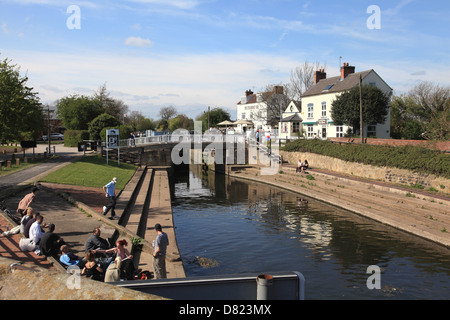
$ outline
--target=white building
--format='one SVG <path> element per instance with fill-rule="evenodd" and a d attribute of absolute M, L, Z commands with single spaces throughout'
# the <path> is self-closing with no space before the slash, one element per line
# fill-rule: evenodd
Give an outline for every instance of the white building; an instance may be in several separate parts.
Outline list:
<path fill-rule="evenodd" d="M 244 95 L 237 104 L 237 121 L 242 120 L 247 120 L 253 123 L 252 129 L 261 131 L 265 132 L 269 132 L 276 133 L 277 129 L 272 127 L 269 123 L 268 114 L 268 108 L 267 104 L 263 100 L 263 93 L 254 93 L 250 90 L 247 90 Z M 279 94 L 283 94 L 283 86 L 274 86 L 273 93 Z M 238 126 L 237 131 L 243 132 L 249 129 L 249 125 L 241 125 L 243 126 Z"/>
<path fill-rule="evenodd" d="M 376 86 L 384 93 L 390 97 L 393 90 L 374 70 L 371 70 L 355 73 L 355 67 L 344 63 L 341 69 L 341 75 L 336 77 L 326 79 L 326 74 L 323 69 L 315 72 L 314 81 L 315 84 L 302 95 L 301 108 L 300 116 L 302 120 L 302 128 L 307 138 L 320 138 L 325 139 L 331 137 L 343 137 L 349 128 L 345 125 L 340 126 L 334 125 L 331 115 L 331 107 L 332 103 L 340 94 L 353 88 L 359 85 L 360 74 L 362 78 L 362 85 Z M 373 136 L 379 138 L 390 138 L 390 107 L 388 113 L 385 123 L 371 124 L 364 124 L 363 130 L 364 137 Z"/>
<path fill-rule="evenodd" d="M 280 131 L 279 132 L 279 139 L 296 139 L 303 136 L 302 131 L 302 122 L 303 120 L 301 116 L 301 102 L 295 101 L 291 101 L 290 103 L 284 111 L 282 115 L 282 119 L 279 124 Z"/>

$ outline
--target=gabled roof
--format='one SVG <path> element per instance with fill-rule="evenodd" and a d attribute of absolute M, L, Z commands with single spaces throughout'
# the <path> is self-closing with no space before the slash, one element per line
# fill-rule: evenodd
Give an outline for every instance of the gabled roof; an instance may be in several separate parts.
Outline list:
<path fill-rule="evenodd" d="M 282 122 L 300 122 L 304 121 L 302 119 L 298 114 L 299 113 L 296 113 L 292 115 L 284 118 L 283 117 Z"/>
<path fill-rule="evenodd" d="M 361 75 L 363 80 L 369 73 L 374 72 L 373 69 L 361 72 L 354 73 L 347 75 L 342 81 L 340 76 L 334 77 L 329 78 L 320 80 L 319 82 L 303 93 L 302 98 L 304 97 L 318 95 L 328 93 L 335 93 L 349 90 L 354 87 L 359 85 L 359 76 Z"/>
<path fill-rule="evenodd" d="M 286 108 L 284 112 L 284 113 L 299 112 L 301 111 L 301 101 L 296 101 L 292 100 Z M 292 111 L 291 109 L 292 106 Z"/>

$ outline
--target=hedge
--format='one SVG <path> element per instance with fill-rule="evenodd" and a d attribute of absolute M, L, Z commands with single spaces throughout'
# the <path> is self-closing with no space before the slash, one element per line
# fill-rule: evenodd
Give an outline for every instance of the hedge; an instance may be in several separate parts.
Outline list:
<path fill-rule="evenodd" d="M 66 130 L 64 134 L 64 145 L 68 147 L 77 147 L 79 142 L 83 142 L 83 140 L 89 140 L 90 135 L 88 130 Z"/>
<path fill-rule="evenodd" d="M 416 146 L 385 146 L 361 144 L 342 144 L 332 143 L 331 141 L 315 139 L 299 139 L 288 143 L 283 148 L 283 150 L 293 152 L 307 152 L 319 154 L 340 159 L 346 161 L 378 166 L 394 167 L 396 168 L 405 169 L 416 172 L 423 172 L 444 177 L 450 179 L 450 156 L 443 152 Z"/>

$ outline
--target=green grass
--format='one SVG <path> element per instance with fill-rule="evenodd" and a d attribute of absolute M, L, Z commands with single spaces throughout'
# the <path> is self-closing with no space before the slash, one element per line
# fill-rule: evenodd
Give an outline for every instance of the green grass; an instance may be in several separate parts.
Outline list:
<path fill-rule="evenodd" d="M 66 166 L 50 174 L 41 180 L 44 182 L 64 184 L 75 185 L 89 187 L 95 187 L 100 188 L 111 181 L 113 177 L 117 177 L 118 181 L 116 188 L 118 190 L 122 190 L 134 174 L 137 168 L 136 166 L 125 163 L 121 163 L 119 168 L 117 161 L 109 161 L 108 166 L 105 159 L 98 156 L 87 156 L 72 164 Z"/>

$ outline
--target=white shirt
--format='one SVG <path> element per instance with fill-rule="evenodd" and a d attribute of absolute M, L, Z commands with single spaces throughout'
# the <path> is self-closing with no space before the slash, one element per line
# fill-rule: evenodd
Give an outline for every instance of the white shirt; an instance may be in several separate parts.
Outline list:
<path fill-rule="evenodd" d="M 29 232 L 29 236 L 30 238 L 35 244 L 38 243 L 42 235 L 42 231 L 40 225 L 36 220 L 31 226 Z"/>

